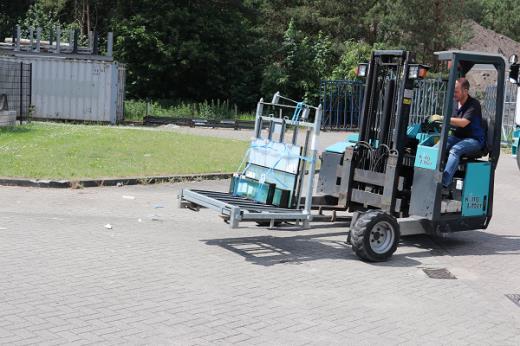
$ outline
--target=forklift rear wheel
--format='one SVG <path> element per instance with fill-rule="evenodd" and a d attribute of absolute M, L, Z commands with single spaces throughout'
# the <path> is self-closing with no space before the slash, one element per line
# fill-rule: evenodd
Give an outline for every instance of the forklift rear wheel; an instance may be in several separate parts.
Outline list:
<path fill-rule="evenodd" d="M 399 226 L 396 219 L 392 216 L 380 210 L 369 211 L 360 215 L 350 230 L 352 248 L 356 255 L 363 260 L 371 262 L 380 262 L 388 260 L 396 250 L 400 237 Z"/>

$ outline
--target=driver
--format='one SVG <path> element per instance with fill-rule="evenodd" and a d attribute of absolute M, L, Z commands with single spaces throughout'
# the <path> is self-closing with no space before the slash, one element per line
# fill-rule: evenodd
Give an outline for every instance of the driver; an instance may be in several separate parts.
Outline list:
<path fill-rule="evenodd" d="M 482 117 L 481 106 L 478 100 L 469 95 L 470 84 L 466 78 L 460 78 L 455 82 L 454 95 L 454 99 L 457 103 L 457 107 L 454 113 L 450 119 L 450 125 L 455 127 L 453 135 L 449 136 L 447 142 L 447 148 L 449 155 L 443 175 L 442 182 L 444 188 L 448 188 L 451 184 L 459 163 L 461 156 L 475 154 L 482 150 L 485 145 L 485 134 L 482 125 Z M 444 116 L 436 115 L 432 115 L 429 120 L 430 122 L 439 121 L 443 121 Z"/>

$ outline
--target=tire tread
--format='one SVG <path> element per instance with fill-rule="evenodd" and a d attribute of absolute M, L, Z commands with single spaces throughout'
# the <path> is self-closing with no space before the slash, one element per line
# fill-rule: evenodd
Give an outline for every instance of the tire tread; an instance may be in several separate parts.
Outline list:
<path fill-rule="evenodd" d="M 388 260 L 396 250 L 399 239 L 399 228 L 396 219 L 381 210 L 372 210 L 361 214 L 351 229 L 351 238 L 352 248 L 356 255 L 363 260 L 371 262 L 380 262 Z M 369 229 L 370 225 L 375 224 L 378 220 L 383 218 L 390 222 L 394 225 L 394 229 L 396 233 L 396 238 L 394 246 L 385 254 L 375 254 L 369 248 L 369 244 L 365 241 L 365 237 L 369 235 Z"/>

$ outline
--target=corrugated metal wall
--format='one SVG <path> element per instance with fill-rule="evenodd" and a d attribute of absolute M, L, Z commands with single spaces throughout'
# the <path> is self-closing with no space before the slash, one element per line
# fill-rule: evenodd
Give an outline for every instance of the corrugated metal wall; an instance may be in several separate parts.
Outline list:
<path fill-rule="evenodd" d="M 121 68 L 116 62 L 99 60 L 90 60 L 68 59 L 61 57 L 43 56 L 39 55 L 29 56 L 19 56 L 1 57 L 10 61 L 23 62 L 32 64 L 32 103 L 34 107 L 33 118 L 103 122 L 115 123 L 122 118 L 122 111 L 117 108 L 122 106 L 124 95 L 124 77 L 121 77 Z"/>

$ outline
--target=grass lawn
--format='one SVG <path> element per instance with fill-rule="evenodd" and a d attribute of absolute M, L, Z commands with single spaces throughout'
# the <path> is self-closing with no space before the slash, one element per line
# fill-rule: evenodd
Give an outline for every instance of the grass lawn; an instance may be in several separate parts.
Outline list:
<path fill-rule="evenodd" d="M 68 179 L 123 177 L 201 173 L 235 172 L 248 146 L 247 142 L 243 141 L 179 134 L 173 132 L 103 126 L 44 123 L 34 123 L 24 126 L 0 129 L 0 177 L 14 177 Z"/>

